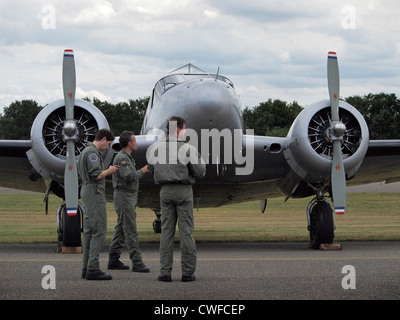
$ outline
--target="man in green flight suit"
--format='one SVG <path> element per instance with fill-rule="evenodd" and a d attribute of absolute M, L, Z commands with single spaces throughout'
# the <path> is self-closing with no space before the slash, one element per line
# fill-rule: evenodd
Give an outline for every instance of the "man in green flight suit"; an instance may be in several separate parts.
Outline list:
<path fill-rule="evenodd" d="M 105 177 L 112 174 L 118 170 L 118 166 L 111 166 L 104 171 L 103 162 L 100 152 L 108 149 L 114 139 L 114 133 L 106 129 L 102 129 L 97 132 L 93 143 L 88 143 L 86 147 L 80 155 L 78 163 L 78 172 L 82 181 L 81 196 L 84 206 L 84 219 L 83 224 L 84 228 L 83 243 L 83 263 L 82 278 L 89 280 L 111 280 L 112 276 L 106 274 L 100 270 L 99 259 L 99 255 L 105 240 L 107 229 L 107 220 L 105 190 Z"/>
<path fill-rule="evenodd" d="M 204 177 L 206 170 L 206 166 L 204 162 L 196 148 L 185 142 L 184 138 L 186 130 L 185 120 L 179 117 L 172 117 L 167 124 L 168 137 L 150 147 L 147 153 L 148 165 L 149 172 L 153 174 L 155 183 L 161 185 L 160 195 L 161 219 L 160 257 L 161 275 L 157 276 L 159 281 L 170 282 L 173 262 L 173 255 L 174 239 L 176 224 L 178 219 L 180 237 L 182 282 L 193 281 L 196 279 L 194 273 L 196 269 L 197 258 L 196 256 L 197 252 L 195 240 L 192 236 L 192 232 L 194 228 L 193 205 L 193 196 L 192 185 L 196 179 Z"/>
<path fill-rule="evenodd" d="M 123 131 L 119 138 L 119 142 L 122 149 L 115 157 L 113 164 L 119 166 L 119 170 L 112 175 L 114 191 L 114 205 L 117 215 L 117 222 L 110 246 L 108 269 L 128 270 L 129 266 L 123 264 L 119 259 L 123 247 L 126 242 L 132 264 L 132 272 L 150 272 L 150 269 L 146 267 L 142 260 L 141 252 L 139 247 L 136 220 L 136 208 L 138 196 L 139 179 L 148 171 L 147 165 L 136 171 L 136 166 L 135 161 L 132 156 L 132 152 L 137 149 L 137 143 L 133 132 L 129 131 Z"/>

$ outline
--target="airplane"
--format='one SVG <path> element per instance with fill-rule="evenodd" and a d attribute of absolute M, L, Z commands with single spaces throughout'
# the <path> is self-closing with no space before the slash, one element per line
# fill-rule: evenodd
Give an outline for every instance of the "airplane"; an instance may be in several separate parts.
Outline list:
<path fill-rule="evenodd" d="M 207 73 L 190 63 L 179 68 L 157 81 L 151 93 L 140 134 L 136 135 L 138 149 L 133 153 L 138 169 L 148 163 L 148 151 L 165 133 L 167 123 L 171 116 L 179 116 L 185 119 L 189 134 L 188 142 L 197 146 L 207 166 L 206 176 L 193 184 L 194 204 L 198 208 L 216 207 L 259 199 L 262 214 L 266 210 L 267 199 L 275 197 L 300 198 L 314 196 L 306 208 L 307 225 L 311 248 L 319 249 L 321 244 L 333 244 L 335 227 L 334 214 L 344 214 L 346 203 L 346 185 L 357 185 L 383 181 L 387 183 L 400 181 L 400 140 L 370 140 L 368 127 L 363 117 L 356 108 L 340 99 L 340 83 L 337 53 L 329 52 L 327 58 L 327 74 L 329 98 L 312 104 L 303 109 L 293 123 L 286 137 L 254 136 L 251 130 L 244 132 L 241 100 L 232 81 L 218 73 Z M 80 184 L 76 166 L 79 155 L 88 141 L 93 141 L 97 130 L 109 127 L 107 119 L 91 102 L 75 99 L 76 76 L 73 50 L 65 49 L 63 57 L 62 76 L 64 99 L 56 100 L 42 109 L 32 124 L 30 140 L 0 140 L 0 186 L 33 191 L 44 191 L 46 204 L 50 191 L 64 200 L 57 209 L 57 232 L 63 248 L 73 248 L 81 246 L 82 219 L 85 207 L 79 202 Z M 151 175 L 146 175 L 140 180 L 138 206 L 153 210 L 157 216 L 152 226 L 155 232 L 161 232 L 160 221 L 159 185 L 155 184 Z M 102 153 L 104 166 L 108 167 L 121 147 L 117 136 L 109 150 Z M 111 202 L 113 193 L 111 178 L 106 181 L 106 197 Z"/>

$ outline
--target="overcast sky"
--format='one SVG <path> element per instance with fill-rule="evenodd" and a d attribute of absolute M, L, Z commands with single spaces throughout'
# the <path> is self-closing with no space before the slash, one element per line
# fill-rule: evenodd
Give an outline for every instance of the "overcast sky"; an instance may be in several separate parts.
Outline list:
<path fill-rule="evenodd" d="M 155 83 L 169 72 L 189 62 L 208 72 L 216 72 L 217 68 L 235 84 L 245 106 L 253 107 L 269 99 L 281 99 L 289 102 L 296 101 L 303 106 L 327 98 L 326 62 L 328 51 L 337 51 L 341 81 L 341 97 L 383 92 L 395 93 L 400 99 L 400 3 L 395 0 L 313 1 L 261 0 L 81 0 L 58 1 L 46 0 L 0 0 L 0 67 L 1 73 L 0 110 L 15 100 L 34 99 L 42 106 L 63 97 L 61 79 L 63 49 L 68 48 L 74 49 L 77 78 L 77 98 L 94 97 L 114 103 L 149 96 Z"/>

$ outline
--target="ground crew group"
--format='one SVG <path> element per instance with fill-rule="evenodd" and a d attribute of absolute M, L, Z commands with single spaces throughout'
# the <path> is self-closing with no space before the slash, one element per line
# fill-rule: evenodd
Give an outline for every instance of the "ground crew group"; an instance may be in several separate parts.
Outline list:
<path fill-rule="evenodd" d="M 179 227 L 181 247 L 181 255 L 182 281 L 194 281 L 196 266 L 196 243 L 192 236 L 194 226 L 192 185 L 196 179 L 204 177 L 206 169 L 205 164 L 197 150 L 185 142 L 184 138 L 186 129 L 185 120 L 179 117 L 173 117 L 168 121 L 167 130 L 168 136 L 150 147 L 158 151 L 147 153 L 155 155 L 164 151 L 166 155 L 165 161 L 155 161 L 148 159 L 149 164 L 137 170 L 135 161 L 131 153 L 138 148 L 134 133 L 130 131 L 121 132 L 119 142 L 122 149 L 115 157 L 113 163 L 108 169 L 104 170 L 100 152 L 107 150 L 115 138 L 112 131 L 105 129 L 99 130 L 93 142 L 88 144 L 79 157 L 78 166 L 78 172 L 82 180 L 81 197 L 85 208 L 83 226 L 83 259 L 82 278 L 89 280 L 112 280 L 111 276 L 100 270 L 99 255 L 105 240 L 107 229 L 107 220 L 105 190 L 105 177 L 112 175 L 112 182 L 114 190 L 114 207 L 117 214 L 117 221 L 109 250 L 108 269 L 128 270 L 129 266 L 125 265 L 119 260 L 122 248 L 126 245 L 132 262 L 132 271 L 148 273 L 150 269 L 143 263 L 139 245 L 136 223 L 136 208 L 138 196 L 139 179 L 147 172 L 153 175 L 155 183 L 161 185 L 160 195 L 161 219 L 160 262 L 160 274 L 157 280 L 168 282 L 172 281 L 171 276 L 173 260 L 174 237 L 177 220 Z M 184 149 L 186 161 L 181 161 L 182 157 L 176 157 L 175 161 L 168 161 L 170 153 Z M 170 128 L 170 123 L 175 124 Z"/>

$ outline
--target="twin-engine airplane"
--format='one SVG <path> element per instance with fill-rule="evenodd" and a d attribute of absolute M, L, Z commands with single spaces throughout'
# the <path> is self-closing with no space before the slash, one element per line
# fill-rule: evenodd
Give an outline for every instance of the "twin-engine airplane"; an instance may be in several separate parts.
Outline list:
<path fill-rule="evenodd" d="M 213 207 L 253 200 L 260 200 L 262 213 L 266 207 L 268 198 L 285 195 L 287 199 L 315 196 L 306 209 L 311 248 L 319 248 L 319 244 L 332 243 L 334 238 L 334 213 L 343 214 L 346 206 L 346 184 L 353 185 L 384 181 L 389 182 L 400 181 L 400 140 L 370 141 L 367 124 L 362 116 L 354 107 L 339 99 L 339 76 L 337 54 L 329 51 L 327 65 L 329 98 L 306 107 L 296 118 L 286 138 L 258 136 L 243 131 L 242 104 L 233 84 L 227 77 L 207 73 L 190 64 L 172 72 L 158 81 L 152 91 L 140 134 L 136 136 L 138 148 L 134 155 L 138 169 L 147 163 L 146 152 L 153 143 L 163 135 L 168 120 L 172 115 L 185 118 L 188 131 L 188 142 L 197 146 L 207 166 L 207 175 L 193 186 L 194 202 L 197 207 Z M 0 140 L 0 186 L 35 191 L 45 191 L 46 200 L 50 191 L 65 200 L 57 211 L 58 237 L 65 247 L 76 247 L 81 245 L 82 216 L 85 208 L 79 203 L 79 180 L 76 167 L 77 160 L 86 143 L 93 140 L 97 131 L 102 128 L 109 128 L 108 122 L 100 111 L 89 102 L 75 99 L 75 75 L 74 54 L 72 50 L 65 50 L 63 62 L 63 82 L 64 98 L 47 105 L 37 116 L 31 128 L 31 140 L 23 141 Z M 159 186 L 154 183 L 151 175 L 145 175 L 140 182 L 138 206 L 153 209 L 157 217 L 153 225 L 155 231 L 160 232 Z M 118 136 L 108 151 L 103 153 L 104 163 L 107 167 L 120 149 Z M 107 199 L 112 200 L 112 187 L 109 179 L 107 185 Z M 327 198 L 332 198 L 333 208 Z"/>

